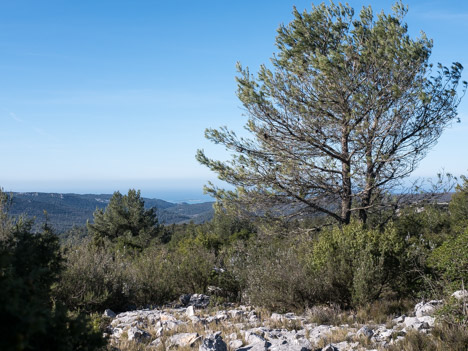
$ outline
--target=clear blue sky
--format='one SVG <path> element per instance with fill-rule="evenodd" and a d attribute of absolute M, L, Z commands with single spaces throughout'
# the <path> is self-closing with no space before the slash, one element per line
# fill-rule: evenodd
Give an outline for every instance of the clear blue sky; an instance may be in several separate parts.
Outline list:
<path fill-rule="evenodd" d="M 311 1 L 268 0 L 206 1 L 68 1 L 39 1 L 0 1 L 0 186 L 9 191 L 100 192 L 125 191 L 129 188 L 140 188 L 145 196 L 174 200 L 200 198 L 203 184 L 217 177 L 195 161 L 194 156 L 198 148 L 203 148 L 210 157 L 226 158 L 222 147 L 211 145 L 203 136 L 205 128 L 226 125 L 241 132 L 245 119 L 235 94 L 235 65 L 238 60 L 255 72 L 261 63 L 266 63 L 275 51 L 274 42 L 278 24 L 290 22 L 293 4 L 301 10 L 310 9 Z M 449 65 L 455 60 L 467 67 L 463 78 L 468 81 L 468 1 L 424 1 L 410 0 L 407 21 L 411 34 L 416 37 L 422 29 L 434 42 L 432 61 Z M 461 122 L 447 131 L 416 172 L 416 176 L 432 176 L 443 168 L 456 174 L 468 174 L 468 96 L 462 103 L 459 110 Z M 351 1 L 350 5 L 357 9 L 369 4 L 377 11 L 390 11 L 391 1 Z"/>

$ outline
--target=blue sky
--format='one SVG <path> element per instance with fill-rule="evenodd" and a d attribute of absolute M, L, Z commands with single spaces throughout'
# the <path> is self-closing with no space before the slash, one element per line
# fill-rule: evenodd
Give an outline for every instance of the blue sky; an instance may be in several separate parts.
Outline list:
<path fill-rule="evenodd" d="M 0 1 L 0 161 L 0 186 L 9 191 L 99 192 L 104 193 L 131 188 L 141 188 L 143 195 L 177 201 L 201 198 L 203 184 L 217 177 L 195 161 L 196 150 L 201 147 L 213 158 L 227 158 L 222 147 L 213 145 L 204 139 L 204 128 L 226 125 L 240 132 L 246 120 L 235 94 L 235 65 L 238 61 L 256 71 L 261 63 L 266 63 L 275 51 L 274 41 L 278 24 L 290 22 L 292 6 L 296 5 L 300 10 L 311 8 L 311 1 L 226 1 L 38 1 Z M 407 21 L 411 34 L 416 37 L 422 29 L 434 42 L 432 61 L 449 65 L 455 60 L 467 67 L 463 78 L 468 81 L 468 1 L 406 1 L 409 6 Z M 431 177 L 442 169 L 457 174 L 468 174 L 468 101 L 467 97 L 459 107 L 461 122 L 448 129 L 417 170 L 415 176 Z M 377 11 L 390 11 L 392 1 L 348 1 L 356 10 L 369 3 Z"/>

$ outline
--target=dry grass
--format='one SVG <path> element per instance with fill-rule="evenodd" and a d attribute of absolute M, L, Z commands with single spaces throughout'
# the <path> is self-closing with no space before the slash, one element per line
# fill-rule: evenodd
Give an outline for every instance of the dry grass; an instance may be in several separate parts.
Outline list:
<path fill-rule="evenodd" d="M 306 311 L 306 317 L 309 323 L 314 323 L 320 325 L 335 325 L 348 324 L 351 318 L 350 314 L 343 312 L 336 304 L 331 306 L 315 306 L 311 308 Z"/>
<path fill-rule="evenodd" d="M 464 325 L 450 325 L 446 324 L 444 325 L 436 325 L 431 334 L 425 334 L 414 331 L 409 332 L 404 339 L 396 343 L 387 349 L 389 351 L 468 351 L 468 326 Z"/>
<path fill-rule="evenodd" d="M 366 306 L 359 309 L 355 312 L 355 321 L 358 323 L 365 324 L 370 323 L 381 324 L 390 323 L 392 319 L 398 316 L 411 313 L 414 307 L 414 301 L 410 300 L 379 300 L 366 305 Z"/>

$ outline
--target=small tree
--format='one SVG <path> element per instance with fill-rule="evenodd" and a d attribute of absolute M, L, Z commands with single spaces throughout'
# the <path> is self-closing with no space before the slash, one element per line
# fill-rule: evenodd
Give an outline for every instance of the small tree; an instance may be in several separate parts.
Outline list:
<path fill-rule="evenodd" d="M 118 191 L 113 194 L 105 210 L 98 209 L 93 213 L 94 223 L 87 223 L 87 227 L 93 238 L 94 244 L 101 245 L 106 239 L 112 242 L 130 246 L 130 247 L 143 248 L 147 246 L 152 239 L 159 237 L 160 229 L 154 208 L 145 209 L 143 200 L 140 195 L 140 192 L 130 188 L 127 195 L 123 195 Z"/>
<path fill-rule="evenodd" d="M 33 221 L 10 217 L 7 211 L 8 207 L 8 199 L 0 187 L 0 323 L 2 327 L 2 336 L 0 340 L 0 350 L 7 350 L 71 350 L 100 350 L 106 343 L 100 331 L 93 330 L 87 317 L 78 313 L 70 314 L 63 305 L 52 299 L 52 287 L 58 283 L 63 261 L 60 251 L 59 239 L 46 223 L 40 233 L 32 233 Z"/>
<path fill-rule="evenodd" d="M 273 70 L 261 65 L 257 79 L 239 64 L 238 95 L 249 117 L 246 128 L 253 135 L 253 139 L 238 138 L 235 133 L 226 128 L 206 130 L 206 137 L 215 143 L 223 145 L 235 154 L 230 162 L 222 162 L 210 159 L 199 149 L 196 159 L 217 173 L 220 179 L 236 186 L 237 192 L 221 190 L 210 184 L 207 190 L 219 200 L 229 200 L 247 207 L 255 213 L 264 213 L 266 207 L 277 209 L 282 213 L 321 212 L 344 224 L 350 223 L 351 213 L 358 212 L 363 223 L 376 204 L 381 202 L 382 195 L 411 173 L 449 124 L 456 119 L 460 98 L 456 95 L 462 69 L 461 63 L 454 63 L 450 69 L 439 65 L 436 72 L 429 63 L 432 43 L 424 34 L 415 39 L 410 38 L 403 20 L 407 10 L 401 3 L 397 3 L 392 14 L 381 13 L 375 17 L 370 7 L 363 8 L 357 18 L 351 6 L 330 4 L 313 6 L 312 11 L 300 13 L 294 8 L 294 19 L 290 24 L 280 26 L 276 42 L 279 52 L 271 59 Z"/>

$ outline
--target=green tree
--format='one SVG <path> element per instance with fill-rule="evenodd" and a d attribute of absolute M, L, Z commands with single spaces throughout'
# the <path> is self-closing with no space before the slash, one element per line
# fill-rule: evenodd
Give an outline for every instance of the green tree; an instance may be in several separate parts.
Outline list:
<path fill-rule="evenodd" d="M 118 191 L 114 193 L 105 210 L 98 209 L 93 213 L 94 223 L 87 223 L 88 230 L 92 237 L 95 244 L 102 245 L 105 240 L 122 245 L 135 248 L 143 248 L 147 246 L 153 238 L 157 238 L 161 231 L 154 208 L 145 209 L 143 200 L 140 195 L 140 192 L 130 188 L 127 195 L 123 195 Z"/>
<path fill-rule="evenodd" d="M 87 317 L 79 314 L 70 314 L 63 305 L 55 302 L 51 299 L 52 286 L 58 282 L 62 267 L 62 260 L 58 238 L 46 223 L 41 232 L 33 234 L 31 230 L 33 222 L 29 220 L 20 219 L 13 219 L 8 215 L 5 196 L 0 189 L 0 324 L 2 328 L 2 336 L 0 340 L 0 350 L 42 350 L 46 347 L 50 350 L 95 350 L 105 345 L 105 341 L 102 337 L 102 332 L 93 330 Z"/>
<path fill-rule="evenodd" d="M 358 213 L 363 223 L 384 194 L 412 172 L 446 127 L 455 120 L 460 99 L 457 92 L 462 70 L 461 64 L 454 62 L 450 69 L 439 65 L 435 70 L 429 62 L 433 42 L 423 34 L 416 39 L 410 38 L 404 19 L 407 9 L 399 2 L 394 6 L 392 14 L 381 13 L 375 16 L 370 6 L 362 9 L 358 17 L 348 5 L 323 4 L 313 7 L 312 11 L 300 13 L 294 8 L 292 23 L 279 27 L 276 42 L 279 52 L 271 59 L 272 70 L 263 64 L 256 78 L 239 64 L 238 95 L 249 117 L 246 128 L 254 138 L 240 138 L 226 127 L 206 130 L 206 137 L 217 144 L 222 144 L 235 155 L 229 163 L 210 159 L 199 149 L 196 159 L 217 173 L 219 178 L 237 187 L 235 191 L 225 191 L 210 184 L 206 189 L 220 201 L 236 203 L 256 214 L 265 214 L 265 208 L 276 209 L 283 215 L 285 204 L 290 214 L 305 212 L 319 212 L 330 216 L 340 223 L 349 223 L 352 213 Z"/>

